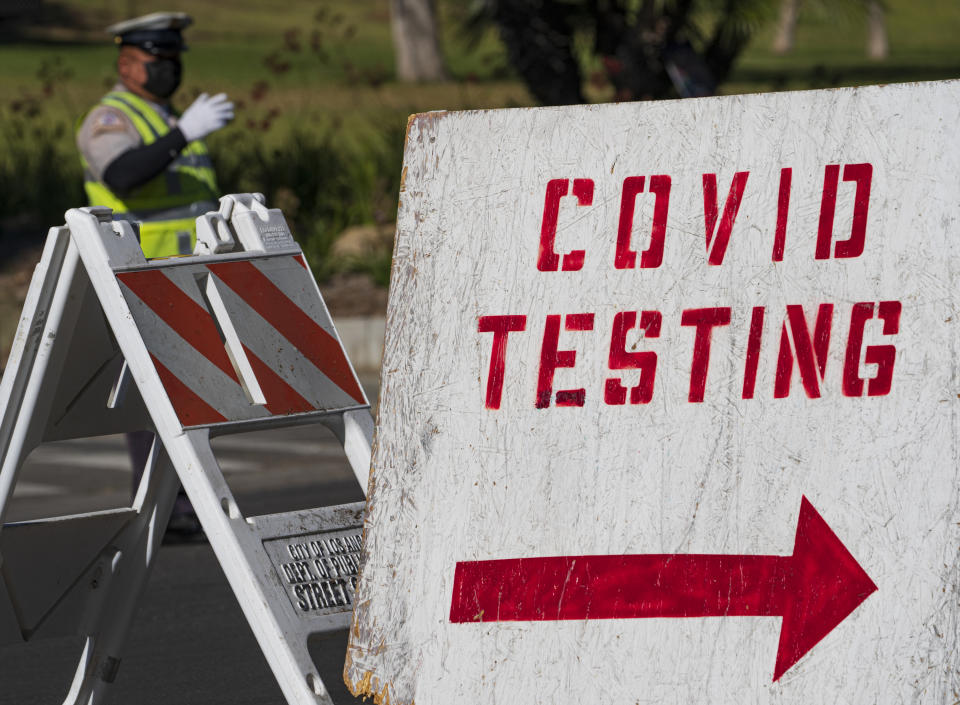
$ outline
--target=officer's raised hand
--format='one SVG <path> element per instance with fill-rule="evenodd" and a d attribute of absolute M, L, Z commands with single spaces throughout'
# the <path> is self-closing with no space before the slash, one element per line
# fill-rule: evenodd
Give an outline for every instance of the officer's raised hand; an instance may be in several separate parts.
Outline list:
<path fill-rule="evenodd" d="M 234 106 L 225 93 L 220 93 L 211 97 L 202 92 L 183 113 L 178 120 L 177 125 L 188 143 L 200 139 L 223 127 L 234 118 Z"/>

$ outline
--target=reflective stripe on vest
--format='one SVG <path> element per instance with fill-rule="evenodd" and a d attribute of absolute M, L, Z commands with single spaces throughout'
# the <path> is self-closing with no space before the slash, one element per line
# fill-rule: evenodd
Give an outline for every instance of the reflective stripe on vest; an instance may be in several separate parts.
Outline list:
<path fill-rule="evenodd" d="M 192 219 L 183 219 L 181 209 L 200 202 L 216 202 L 218 190 L 215 174 L 205 144 L 198 140 L 188 144 L 163 172 L 122 198 L 112 192 L 104 183 L 93 180 L 85 160 L 85 188 L 90 205 L 100 205 L 109 207 L 119 214 L 126 213 L 133 219 L 141 221 L 141 246 L 148 259 L 190 253 L 195 243 L 195 225 Z M 146 101 L 132 93 L 121 91 L 113 91 L 105 96 L 100 103 L 120 111 L 132 122 L 145 146 L 151 144 L 171 130 L 162 116 Z M 180 217 L 170 218 L 172 212 L 177 212 Z"/>

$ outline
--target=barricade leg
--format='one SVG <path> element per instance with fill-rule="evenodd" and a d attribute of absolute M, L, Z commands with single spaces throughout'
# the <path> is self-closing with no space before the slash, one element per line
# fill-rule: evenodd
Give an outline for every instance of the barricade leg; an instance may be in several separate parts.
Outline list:
<path fill-rule="evenodd" d="M 325 425 L 334 433 L 343 447 L 345 454 L 358 481 L 365 494 L 368 486 L 372 441 L 374 429 L 374 421 L 369 409 L 347 411 L 324 421 Z"/>
<path fill-rule="evenodd" d="M 101 611 L 97 620 L 89 626 L 82 655 L 64 705 L 96 705 L 105 702 L 105 696 L 115 679 L 120 663 L 122 649 L 140 597 L 145 587 L 157 551 L 160 547 L 179 487 L 179 479 L 158 437 L 153 444 L 134 503 L 137 515 L 121 536 L 111 566 L 111 573 L 104 602 L 109 608 Z"/>
<path fill-rule="evenodd" d="M 301 628 L 284 611 L 270 609 L 277 600 L 277 596 L 264 588 L 264 577 L 272 574 L 274 569 L 263 548 L 262 537 L 254 523 L 244 517 L 222 475 L 210 445 L 208 429 L 197 429 L 170 436 L 161 432 L 161 437 L 176 467 L 191 469 L 182 473 L 180 478 L 208 536 L 209 541 L 289 705 L 334 705 L 304 643 L 298 637 Z"/>
<path fill-rule="evenodd" d="M 39 441 L 37 435 L 44 427 L 36 420 L 45 414 L 50 400 L 44 397 L 47 370 L 57 370 L 62 361 L 53 359 L 66 353 L 66 346 L 55 346 L 62 321 L 70 316 L 68 309 L 80 305 L 69 296 L 76 281 L 75 275 L 80 258 L 65 228 L 50 235 L 31 286 L 8 367 L 15 372 L 4 376 L 0 392 L 0 408 L 4 408 L 0 424 L 0 524 L 1 528 L 23 459 Z"/>

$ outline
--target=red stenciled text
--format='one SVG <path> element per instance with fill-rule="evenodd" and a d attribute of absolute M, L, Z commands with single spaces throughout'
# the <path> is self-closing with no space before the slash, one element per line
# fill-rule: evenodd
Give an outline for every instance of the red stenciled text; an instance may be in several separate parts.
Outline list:
<path fill-rule="evenodd" d="M 881 338 L 898 334 L 901 309 L 900 301 L 857 302 L 851 307 L 849 327 L 838 336 L 834 332 L 835 305 L 826 303 L 813 307 L 790 305 L 780 312 L 777 325 L 765 331 L 764 324 L 773 314 L 760 306 L 738 315 L 728 307 L 683 309 L 678 321 L 665 321 L 660 311 L 650 310 L 617 312 L 610 321 L 599 321 L 595 313 L 549 314 L 538 327 L 542 330 L 534 401 L 536 408 L 561 407 L 582 407 L 590 394 L 598 394 L 606 406 L 648 404 L 656 393 L 658 354 L 654 346 L 664 327 L 670 325 L 675 335 L 688 328 L 692 334 L 692 343 L 684 363 L 688 371 L 687 402 L 698 403 L 706 399 L 714 341 L 722 331 L 724 350 L 729 350 L 732 337 L 741 336 L 746 340 L 740 395 L 741 399 L 755 398 L 760 351 L 767 345 L 776 345 L 778 350 L 772 388 L 768 394 L 774 398 L 786 398 L 800 389 L 810 399 L 820 398 L 828 371 L 827 360 L 831 346 L 839 346 L 845 363 L 837 372 L 844 397 L 881 396 L 890 393 L 897 349 L 893 344 L 864 345 L 865 327 L 872 322 Z M 528 333 L 528 317 L 523 315 L 480 316 L 477 331 L 492 334 L 485 400 L 487 409 L 501 408 L 507 371 L 516 361 L 508 354 L 510 337 Z M 580 334 L 597 330 L 609 343 L 605 351 L 607 364 L 603 370 L 577 368 L 578 348 L 570 342 L 561 350 L 560 339 L 576 342 Z M 574 388 L 555 389 L 554 376 L 559 368 L 573 368 L 581 384 Z M 635 337 L 650 342 L 650 350 L 628 350 L 627 335 L 632 329 L 640 329 Z M 868 380 L 860 377 L 860 363 L 876 365 L 876 375 Z M 639 371 L 639 380 L 631 387 L 624 385 L 623 371 Z"/>
<path fill-rule="evenodd" d="M 646 269 L 662 267 L 673 181 L 668 174 L 627 176 L 620 189 L 620 206 L 615 238 L 611 238 L 613 265 L 616 269 Z M 825 165 L 818 226 L 813 243 L 812 253 L 815 260 L 856 258 L 864 254 L 873 171 L 870 163 Z M 733 175 L 724 195 L 724 185 L 715 172 L 702 174 L 702 192 L 704 239 L 707 265 L 722 266 L 734 232 L 741 204 L 748 189 L 750 171 L 739 171 Z M 561 200 L 568 196 L 574 197 L 579 208 L 594 205 L 595 182 L 591 178 L 551 179 L 546 186 L 536 269 L 542 272 L 569 272 L 582 270 L 588 254 L 585 249 L 578 248 L 562 254 L 555 251 Z M 778 262 L 783 260 L 787 237 L 794 169 L 784 167 L 780 172 L 776 209 L 777 216 L 771 251 L 771 261 Z M 648 248 L 638 253 L 633 244 L 642 235 L 634 232 L 635 211 L 641 199 L 652 199 L 652 217 Z M 851 189 L 853 197 L 851 231 L 845 239 L 839 239 L 834 230 L 840 187 Z M 608 256 L 599 251 L 589 256 Z"/>
<path fill-rule="evenodd" d="M 713 341 L 723 334 L 725 351 L 743 350 L 740 398 L 751 399 L 758 395 L 758 372 L 762 350 L 778 351 L 769 395 L 780 400 L 801 389 L 810 400 L 822 397 L 830 350 L 843 357 L 839 388 L 845 397 L 884 396 L 891 392 L 896 354 L 893 338 L 899 331 L 901 308 L 900 301 L 868 301 L 852 304 L 847 330 L 833 330 L 838 316 L 833 303 L 797 302 L 775 312 L 759 305 L 739 312 L 723 306 L 683 309 L 676 320 L 665 320 L 660 310 L 620 310 L 609 320 L 600 320 L 594 312 L 551 313 L 536 322 L 521 314 L 479 316 L 476 332 L 491 336 L 484 406 L 500 410 L 510 363 L 510 340 L 517 335 L 541 335 L 535 389 L 531 390 L 535 408 L 582 407 L 594 393 L 608 406 L 644 405 L 655 399 L 658 364 L 657 340 L 665 330 L 672 337 L 689 334 L 687 402 L 699 403 L 707 399 Z M 626 176 L 619 189 L 619 218 L 610 231 L 610 262 L 614 270 L 655 269 L 664 266 L 673 179 L 665 174 Z M 865 254 L 873 168 L 868 162 L 824 166 L 816 231 L 810 234 L 812 261 L 859 258 Z M 609 256 L 596 247 L 576 246 L 566 252 L 557 252 L 558 222 L 563 198 L 572 198 L 578 210 L 594 206 L 596 188 L 593 178 L 553 178 L 546 183 L 536 262 L 536 271 L 551 276 L 579 277 L 588 257 Z M 697 188 L 702 192 L 704 264 L 711 267 L 723 266 L 730 245 L 737 237 L 737 218 L 752 183 L 749 171 L 738 171 L 722 179 L 715 173 L 703 173 Z M 782 263 L 786 249 L 794 169 L 780 168 L 770 260 Z M 607 342 L 603 371 L 578 368 L 578 353 L 601 337 Z M 849 233 L 835 233 L 840 189 L 846 194 L 845 207 Z M 651 214 L 649 228 L 636 233 L 635 216 L 641 201 Z M 865 332 L 870 325 L 873 337 L 889 339 L 885 344 L 865 344 Z M 579 379 L 579 385 L 555 388 L 558 369 L 564 380 Z M 874 365 L 875 376 L 861 378 L 861 365 Z M 588 284 L 571 279 L 570 286 Z"/>

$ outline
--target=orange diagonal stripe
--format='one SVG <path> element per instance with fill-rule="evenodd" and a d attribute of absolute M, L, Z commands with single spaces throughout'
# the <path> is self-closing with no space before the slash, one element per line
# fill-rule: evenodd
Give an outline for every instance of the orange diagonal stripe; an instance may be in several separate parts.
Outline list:
<path fill-rule="evenodd" d="M 238 261 L 206 265 L 209 269 L 285 338 L 325 375 L 358 403 L 364 403 L 363 393 L 354 379 L 351 368 L 337 340 L 315 322 L 280 290 L 273 282 L 249 261 Z"/>
<path fill-rule="evenodd" d="M 251 365 L 254 375 L 259 383 L 267 401 L 266 408 L 272 415 L 286 415 L 315 410 L 314 406 L 297 392 L 282 378 L 248 348 L 243 346 L 244 351 Z"/>
<path fill-rule="evenodd" d="M 194 301 L 159 270 L 143 270 L 134 272 L 118 273 L 117 278 L 131 290 L 146 305 L 188 343 L 235 382 L 240 383 L 227 354 L 218 330 L 209 312 Z"/>
<path fill-rule="evenodd" d="M 179 419 L 183 426 L 203 425 L 224 422 L 229 420 L 211 406 L 188 387 L 167 368 L 153 355 L 150 355 L 152 359 L 161 381 L 170 401 L 176 412 Z"/>

